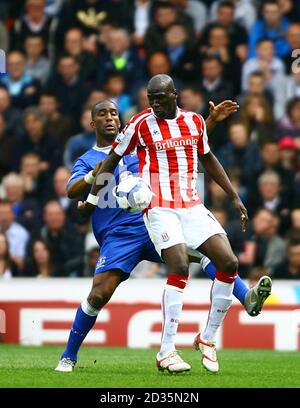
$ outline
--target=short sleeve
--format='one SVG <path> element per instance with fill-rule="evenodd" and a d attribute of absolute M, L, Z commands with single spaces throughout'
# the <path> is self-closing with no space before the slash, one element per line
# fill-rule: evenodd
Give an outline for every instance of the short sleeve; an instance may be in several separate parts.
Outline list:
<path fill-rule="evenodd" d="M 67 183 L 67 187 L 68 186 L 73 182 L 85 176 L 89 171 L 93 169 L 93 168 L 86 163 L 83 159 L 80 158 L 74 163 L 73 167 L 71 171 L 71 175 Z"/>
<path fill-rule="evenodd" d="M 208 144 L 208 139 L 206 125 L 204 118 L 200 115 L 197 115 L 197 116 L 200 120 L 200 134 L 198 144 L 198 155 L 204 155 L 208 153 L 209 153 L 210 149 L 209 142 Z"/>
<path fill-rule="evenodd" d="M 138 141 L 137 130 L 137 125 L 135 121 L 130 121 L 125 127 L 115 140 L 112 146 L 113 151 L 118 155 L 122 157 L 128 154 L 134 150 L 136 146 Z"/>

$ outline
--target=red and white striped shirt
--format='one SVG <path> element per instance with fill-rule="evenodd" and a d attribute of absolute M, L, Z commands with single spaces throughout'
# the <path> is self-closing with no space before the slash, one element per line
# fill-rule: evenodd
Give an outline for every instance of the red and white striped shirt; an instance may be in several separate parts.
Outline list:
<path fill-rule="evenodd" d="M 185 208 L 201 203 L 196 187 L 198 167 L 198 155 L 204 155 L 210 151 L 207 135 L 205 122 L 202 116 L 193 112 L 177 108 L 177 116 L 173 119 L 161 119 L 156 117 L 150 107 L 133 117 L 118 136 L 112 146 L 115 153 L 121 156 L 127 155 L 136 148 L 139 161 L 139 171 L 143 178 L 151 187 L 155 195 L 151 203 L 151 207 Z"/>

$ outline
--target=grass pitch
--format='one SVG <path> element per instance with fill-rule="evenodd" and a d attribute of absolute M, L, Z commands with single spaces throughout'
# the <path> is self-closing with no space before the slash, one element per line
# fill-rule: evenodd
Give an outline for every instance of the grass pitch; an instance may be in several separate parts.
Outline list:
<path fill-rule="evenodd" d="M 190 388 L 214 387 L 221 388 L 258 387 L 262 388 L 277 387 L 300 387 L 300 353 L 294 352 L 280 352 L 257 350 L 223 350 L 218 352 L 221 370 L 218 374 L 211 374 L 204 370 L 200 363 L 200 355 L 195 351 L 186 348 L 181 355 L 193 366 L 191 372 L 173 375 L 158 372 L 155 365 L 156 350 L 97 347 L 83 347 L 80 352 L 79 360 L 73 373 L 58 373 L 53 370 L 64 347 L 51 346 L 33 347 L 0 344 L 0 388 L 9 387 L 28 387 L 33 388 L 46 387 L 66 387 L 116 388 L 114 387 L 135 388 L 143 387 Z"/>

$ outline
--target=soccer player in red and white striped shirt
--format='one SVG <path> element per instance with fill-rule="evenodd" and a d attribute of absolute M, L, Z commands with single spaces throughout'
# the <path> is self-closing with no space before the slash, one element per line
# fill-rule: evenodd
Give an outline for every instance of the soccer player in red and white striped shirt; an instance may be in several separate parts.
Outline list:
<path fill-rule="evenodd" d="M 194 346 L 202 352 L 202 363 L 210 371 L 217 372 L 219 368 L 215 346 L 216 334 L 231 304 L 234 279 L 237 275 L 238 261 L 232 250 L 224 230 L 211 213 L 202 203 L 196 189 L 196 181 L 198 166 L 198 157 L 209 176 L 226 191 L 240 215 L 242 229 L 246 230 L 247 212 L 237 193 L 231 184 L 223 168 L 210 150 L 208 143 L 204 119 L 196 113 L 182 110 L 177 106 L 177 95 L 172 78 L 166 75 L 157 75 L 149 81 L 147 90 L 150 108 L 134 116 L 117 138 L 109 155 L 98 174 L 112 173 L 121 158 L 136 148 L 140 164 L 140 173 L 151 186 L 155 195 L 144 217 L 149 234 L 158 252 L 166 263 L 168 274 L 167 282 L 163 295 L 163 306 L 164 320 L 161 349 L 157 356 L 157 367 L 162 370 L 173 364 L 173 371 L 187 371 L 191 367 L 176 353 L 174 341 L 182 308 L 183 291 L 188 279 L 188 261 L 187 246 L 198 250 L 212 260 L 218 269 L 211 293 L 211 307 L 205 330 L 196 336 Z M 87 200 L 81 207 L 82 214 L 88 214 L 96 207 Z M 103 186 L 95 182 L 90 193 L 96 195 Z"/>

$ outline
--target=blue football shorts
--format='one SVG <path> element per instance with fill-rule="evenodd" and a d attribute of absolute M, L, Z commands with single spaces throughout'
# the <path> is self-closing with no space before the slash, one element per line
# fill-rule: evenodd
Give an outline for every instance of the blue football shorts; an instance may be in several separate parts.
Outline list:
<path fill-rule="evenodd" d="M 107 231 L 102 238 L 102 244 L 100 248 L 100 254 L 95 267 L 95 275 L 101 273 L 114 269 L 119 269 L 126 274 L 123 278 L 127 279 L 132 271 L 139 262 L 146 260 L 153 262 L 160 263 L 162 262 L 151 240 L 144 224 L 140 225 L 141 226 L 123 227 L 119 226 Z"/>

